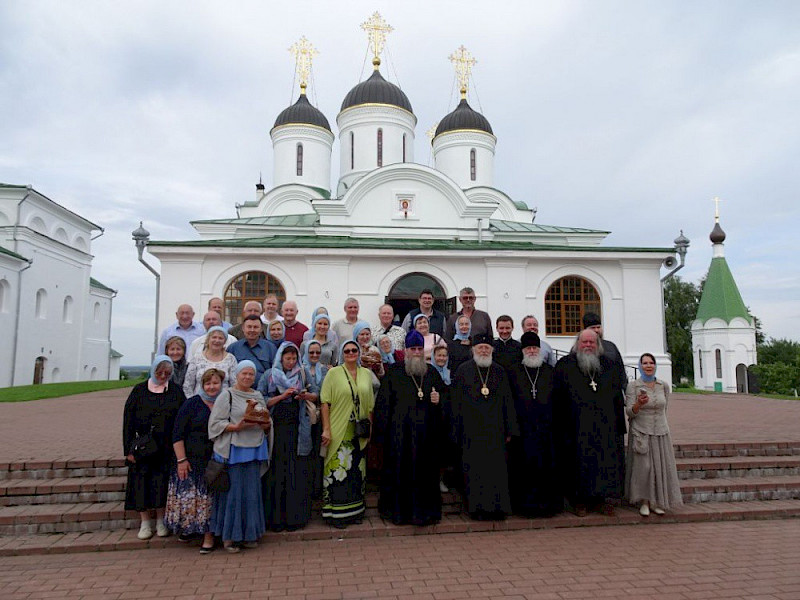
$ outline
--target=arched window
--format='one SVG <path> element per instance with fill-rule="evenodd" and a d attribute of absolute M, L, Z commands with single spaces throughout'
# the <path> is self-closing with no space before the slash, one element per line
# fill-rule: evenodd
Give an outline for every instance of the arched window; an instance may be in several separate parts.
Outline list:
<path fill-rule="evenodd" d="M 47 292 L 43 289 L 39 289 L 36 294 L 35 309 L 35 314 L 36 318 L 42 319 L 46 318 L 46 310 Z"/>
<path fill-rule="evenodd" d="M 11 289 L 10 285 L 6 279 L 0 279 L 0 312 L 5 313 L 9 311 Z"/>
<path fill-rule="evenodd" d="M 380 127 L 377 131 L 377 166 L 382 168 L 383 164 L 383 131 Z"/>
<path fill-rule="evenodd" d="M 302 143 L 298 143 L 296 149 L 296 172 L 297 176 L 303 176 L 303 147 Z"/>
<path fill-rule="evenodd" d="M 698 357 L 699 375 L 702 380 L 703 377 L 703 364 L 702 349 L 698 349 Z"/>
<path fill-rule="evenodd" d="M 403 134 L 402 139 L 402 162 L 405 163 L 406 161 L 406 134 Z"/>
<path fill-rule="evenodd" d="M 268 273 L 259 271 L 250 271 L 238 275 L 230 282 L 224 292 L 223 298 L 227 320 L 234 324 L 238 324 L 241 320 L 242 308 L 246 302 L 253 300 L 262 303 L 267 294 L 276 294 L 280 305 L 287 297 L 283 286 L 279 280 Z"/>
<path fill-rule="evenodd" d="M 63 322 L 67 323 L 71 323 L 73 318 L 72 314 L 73 310 L 73 301 L 72 297 L 68 295 L 64 299 L 63 305 L 62 318 Z"/>
<path fill-rule="evenodd" d="M 578 276 L 566 276 L 554 282 L 549 288 L 545 297 L 546 335 L 573 335 L 581 332 L 583 315 L 588 312 L 601 313 L 600 295 L 595 287 L 587 280 Z"/>
<path fill-rule="evenodd" d="M 95 322 L 99 322 L 100 320 L 101 311 L 101 307 L 99 302 L 95 302 L 94 304 L 93 311 L 93 319 Z"/>
<path fill-rule="evenodd" d="M 354 132 L 350 131 L 350 168 L 354 170 Z"/>
<path fill-rule="evenodd" d="M 477 173 L 476 156 L 476 151 L 474 148 L 470 150 L 470 177 L 471 181 L 475 181 Z"/>
<path fill-rule="evenodd" d="M 720 349 L 716 349 L 715 351 L 716 379 L 722 379 L 723 375 L 722 366 L 722 358 Z"/>

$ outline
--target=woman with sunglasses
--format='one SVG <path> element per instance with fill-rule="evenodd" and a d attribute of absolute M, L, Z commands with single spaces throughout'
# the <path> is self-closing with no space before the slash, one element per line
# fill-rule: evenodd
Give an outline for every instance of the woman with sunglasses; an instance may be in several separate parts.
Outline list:
<path fill-rule="evenodd" d="M 374 401 L 371 372 L 360 366 L 360 345 L 354 340 L 348 340 L 342 343 L 339 354 L 342 364 L 331 369 L 324 378 L 320 395 L 322 404 L 322 444 L 325 457 L 323 468 L 323 503 L 322 514 L 326 521 L 338 528 L 362 521 L 365 510 L 366 448 L 369 441 Z"/>

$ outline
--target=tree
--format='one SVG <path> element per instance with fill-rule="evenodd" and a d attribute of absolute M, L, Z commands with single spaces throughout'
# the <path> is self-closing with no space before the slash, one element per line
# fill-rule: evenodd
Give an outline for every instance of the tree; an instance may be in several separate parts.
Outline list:
<path fill-rule="evenodd" d="M 771 338 L 765 343 L 758 344 L 758 364 L 772 364 L 781 363 L 794 366 L 800 366 L 800 343 L 787 339 L 779 339 Z"/>
<path fill-rule="evenodd" d="M 691 325 L 696 315 L 701 296 L 701 288 L 693 283 L 682 280 L 678 275 L 667 280 L 664 285 L 665 326 L 666 330 L 667 350 L 671 355 L 672 361 L 673 381 L 679 381 L 683 377 L 693 381 L 693 357 L 692 348 Z"/>

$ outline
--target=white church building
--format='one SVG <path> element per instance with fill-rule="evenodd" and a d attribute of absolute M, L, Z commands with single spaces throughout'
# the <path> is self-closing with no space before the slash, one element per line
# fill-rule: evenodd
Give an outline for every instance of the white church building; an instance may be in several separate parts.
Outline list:
<path fill-rule="evenodd" d="M 370 36 L 374 69 L 369 77 L 352 88 L 343 100 L 334 131 L 325 115 L 308 101 L 306 87 L 313 50 L 304 38 L 295 48 L 300 84 L 299 100 L 279 114 L 270 133 L 274 153 L 271 188 L 257 184 L 255 199 L 237 204 L 234 218 L 194 221 L 198 239 L 151 241 L 147 250 L 161 261 L 159 329 L 174 321 L 175 307 L 184 302 L 203 308 L 214 295 L 225 299 L 225 320 L 238 323 L 243 302 L 272 293 L 298 301 L 300 320 L 308 324 L 312 310 L 325 305 L 335 320 L 343 315 L 344 299 L 355 296 L 360 302 L 361 317 L 375 323 L 380 305 L 390 302 L 401 316 L 416 304 L 420 289 L 433 288 L 438 307 L 452 314 L 460 288 L 468 286 L 476 290 L 477 305 L 494 319 L 505 313 L 514 318 L 518 338 L 522 317 L 532 313 L 540 321 L 540 335 L 558 350 L 569 350 L 586 311 L 601 313 L 606 337 L 617 344 L 627 365 L 635 365 L 641 352 L 650 351 L 658 358 L 659 376 L 671 381 L 671 364 L 664 345 L 661 276 L 665 262 L 674 262 L 674 247 L 614 247 L 602 245 L 609 232 L 535 223 L 535 211 L 501 191 L 493 176 L 497 139 L 488 119 L 471 107 L 466 98 L 472 57 L 462 47 L 453 56 L 461 86 L 461 103 L 440 121 L 432 138 L 433 168 L 415 162 L 414 149 L 417 121 L 409 97 L 380 73 L 383 36 L 377 14 L 364 25 Z M 331 184 L 331 155 L 339 152 L 340 173 Z"/>
<path fill-rule="evenodd" d="M 0 345 L 0 387 L 68 381 L 119 379 L 119 354 L 112 349 L 110 332 L 112 304 L 116 291 L 91 278 L 92 241 L 102 233 L 102 228 L 50 199 L 29 186 L 0 184 L 0 329 L 4 334 L 4 343 Z"/>

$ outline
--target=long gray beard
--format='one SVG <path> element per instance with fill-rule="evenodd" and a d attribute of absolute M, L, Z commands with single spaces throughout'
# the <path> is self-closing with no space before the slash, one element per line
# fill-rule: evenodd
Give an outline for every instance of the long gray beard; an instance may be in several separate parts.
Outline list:
<path fill-rule="evenodd" d="M 599 357 L 592 353 L 586 353 L 578 351 L 576 354 L 578 366 L 582 373 L 587 376 L 601 372 Z"/>
<path fill-rule="evenodd" d="M 487 368 L 491 367 L 492 363 L 492 356 L 484 357 L 473 355 L 474 361 L 478 367 L 483 368 Z"/>
<path fill-rule="evenodd" d="M 539 368 L 543 363 L 543 357 L 540 353 L 539 355 L 532 356 L 524 355 L 522 359 L 522 363 L 525 367 L 534 369 L 535 368 Z"/>
<path fill-rule="evenodd" d="M 427 372 L 427 364 L 425 361 L 424 357 L 407 357 L 405 360 L 405 371 L 409 376 L 422 377 Z"/>

